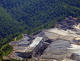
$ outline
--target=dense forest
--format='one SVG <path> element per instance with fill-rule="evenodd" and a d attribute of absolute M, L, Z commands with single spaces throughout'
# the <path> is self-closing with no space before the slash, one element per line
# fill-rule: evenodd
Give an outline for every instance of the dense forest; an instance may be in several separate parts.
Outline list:
<path fill-rule="evenodd" d="M 11 41 L 16 37 L 22 34 L 23 33 L 31 34 L 42 29 L 47 28 L 53 27 L 56 23 L 57 21 L 61 20 L 65 17 L 67 16 L 71 16 L 80 18 L 80 0 L 0 0 L 0 50 L 3 50 L 7 48 L 12 48 L 8 45 L 6 45 L 6 47 L 3 48 L 3 46 L 5 46 L 5 44 L 7 44 Z"/>

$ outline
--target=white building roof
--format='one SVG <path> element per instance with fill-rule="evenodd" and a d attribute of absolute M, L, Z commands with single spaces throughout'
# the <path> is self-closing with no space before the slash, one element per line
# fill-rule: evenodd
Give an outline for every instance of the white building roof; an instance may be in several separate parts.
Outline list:
<path fill-rule="evenodd" d="M 36 37 L 33 41 L 25 50 L 27 52 L 32 51 L 40 42 L 41 40 L 42 42 L 43 37 Z"/>
<path fill-rule="evenodd" d="M 39 43 L 42 39 L 42 37 L 37 37 L 33 40 L 32 44 L 29 45 L 29 47 L 34 47 L 39 44 Z"/>

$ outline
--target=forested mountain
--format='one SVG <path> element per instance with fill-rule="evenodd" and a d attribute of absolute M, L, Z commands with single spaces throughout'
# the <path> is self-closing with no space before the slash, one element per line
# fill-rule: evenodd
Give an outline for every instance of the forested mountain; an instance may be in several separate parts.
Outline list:
<path fill-rule="evenodd" d="M 15 27 L 19 26 L 20 26 L 18 22 L 14 20 L 6 10 L 0 6 L 0 46 L 8 42 L 8 39 L 7 38 L 11 39 L 11 36 L 12 38 L 14 34 L 20 30 L 22 30 L 18 27 L 18 28 Z M 5 41 L 5 42 L 4 43 L 4 41 Z"/>
<path fill-rule="evenodd" d="M 67 16 L 72 16 L 80 18 L 80 0 L 0 0 L 0 49 L 2 46 L 3 45 L 9 42 L 16 36 L 22 33 L 32 33 L 41 29 L 45 28 L 49 28 L 53 26 L 54 26 L 54 25 L 56 22 L 56 20 L 60 20 Z"/>

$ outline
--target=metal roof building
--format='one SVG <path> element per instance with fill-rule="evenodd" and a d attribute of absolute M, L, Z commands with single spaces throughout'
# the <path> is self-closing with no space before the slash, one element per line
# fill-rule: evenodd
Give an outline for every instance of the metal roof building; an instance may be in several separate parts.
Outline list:
<path fill-rule="evenodd" d="M 27 52 L 33 51 L 33 50 L 43 39 L 43 37 L 36 37 L 33 41 L 25 50 Z"/>

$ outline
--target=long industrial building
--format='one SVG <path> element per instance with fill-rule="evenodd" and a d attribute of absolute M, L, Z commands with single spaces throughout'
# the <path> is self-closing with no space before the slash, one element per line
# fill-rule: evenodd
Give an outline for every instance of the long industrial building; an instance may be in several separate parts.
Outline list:
<path fill-rule="evenodd" d="M 43 39 L 43 37 L 36 37 L 32 42 L 25 50 L 25 52 L 29 52 L 33 51 L 33 50 Z"/>

